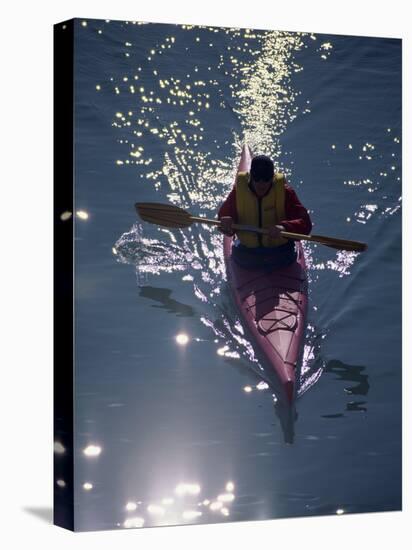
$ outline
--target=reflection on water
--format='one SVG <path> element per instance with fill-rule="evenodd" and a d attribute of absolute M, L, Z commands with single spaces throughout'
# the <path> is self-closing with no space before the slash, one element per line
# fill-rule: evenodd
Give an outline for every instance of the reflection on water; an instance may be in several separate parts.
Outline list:
<path fill-rule="evenodd" d="M 187 345 L 190 339 L 188 335 L 183 333 L 176 335 L 176 339 L 175 337 L 177 343 L 182 346 Z"/>
<path fill-rule="evenodd" d="M 84 221 L 89 219 L 89 213 L 83 210 L 78 210 L 77 212 L 76 210 L 76 215 L 79 219 Z"/>
<path fill-rule="evenodd" d="M 199 484 L 195 484 L 181 483 L 175 489 L 175 493 L 180 496 L 189 495 L 195 495 L 199 494 L 201 489 Z"/>
<path fill-rule="evenodd" d="M 120 523 L 116 526 L 127 528 L 149 526 L 155 526 L 192 523 L 201 518 L 203 522 L 211 522 L 231 516 L 231 507 L 236 499 L 234 481 L 227 481 L 223 492 L 213 497 L 202 498 L 203 489 L 198 483 L 179 483 L 174 490 L 174 497 L 166 496 L 156 502 L 146 503 L 140 500 L 128 502 L 125 507 L 125 511 L 135 514 L 129 515 Z"/>
<path fill-rule="evenodd" d="M 139 528 L 143 527 L 145 522 L 144 518 L 140 517 L 132 517 L 127 519 L 126 519 L 123 524 L 124 528 Z"/>
<path fill-rule="evenodd" d="M 100 455 L 102 451 L 101 447 L 96 445 L 90 445 L 84 449 L 83 452 L 85 456 L 90 457 L 96 457 Z"/>

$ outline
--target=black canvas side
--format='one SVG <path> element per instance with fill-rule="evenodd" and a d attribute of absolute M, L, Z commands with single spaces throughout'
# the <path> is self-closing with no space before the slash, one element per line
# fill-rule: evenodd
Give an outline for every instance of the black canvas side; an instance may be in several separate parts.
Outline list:
<path fill-rule="evenodd" d="M 74 531 L 74 476 L 73 433 L 73 374 L 74 370 L 73 337 L 73 222 L 74 212 L 73 181 L 74 83 L 74 20 L 54 25 L 54 524 Z"/>

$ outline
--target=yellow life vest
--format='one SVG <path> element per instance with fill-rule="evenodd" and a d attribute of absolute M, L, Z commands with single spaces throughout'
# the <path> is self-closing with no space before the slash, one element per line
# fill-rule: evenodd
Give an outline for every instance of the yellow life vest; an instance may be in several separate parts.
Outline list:
<path fill-rule="evenodd" d="M 264 228 L 268 228 L 278 224 L 285 219 L 285 179 L 284 175 L 280 173 L 276 173 L 273 179 L 273 183 L 270 190 L 264 197 L 259 200 L 255 194 L 249 188 L 249 173 L 245 172 L 240 172 L 237 177 L 236 184 L 236 204 L 239 224 L 252 225 Z M 288 242 L 287 239 L 281 238 L 274 239 L 270 238 L 266 235 L 260 235 L 256 233 L 242 231 L 238 231 L 237 235 L 241 243 L 249 248 L 261 246 L 268 247 L 276 247 Z M 261 214 L 259 211 L 259 201 L 261 204 L 260 208 Z"/>

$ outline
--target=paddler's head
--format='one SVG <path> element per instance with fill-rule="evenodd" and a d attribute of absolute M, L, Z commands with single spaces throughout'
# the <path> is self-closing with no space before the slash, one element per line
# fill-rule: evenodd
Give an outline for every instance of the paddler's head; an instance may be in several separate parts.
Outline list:
<path fill-rule="evenodd" d="M 250 172 L 251 184 L 255 191 L 258 196 L 262 196 L 266 194 L 270 187 L 273 181 L 274 173 L 274 165 L 272 160 L 268 156 L 262 155 L 256 155 L 252 160 Z"/>

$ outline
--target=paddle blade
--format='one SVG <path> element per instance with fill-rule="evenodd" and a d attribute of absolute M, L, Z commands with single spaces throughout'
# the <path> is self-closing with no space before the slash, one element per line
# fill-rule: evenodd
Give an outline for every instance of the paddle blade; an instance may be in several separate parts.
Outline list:
<path fill-rule="evenodd" d="M 141 219 L 147 222 L 170 228 L 184 228 L 190 226 L 192 222 L 190 214 L 186 211 L 173 205 L 157 203 L 136 203 L 135 206 L 137 212 Z"/>
<path fill-rule="evenodd" d="M 328 246 L 335 249 L 342 250 L 358 252 L 364 252 L 367 248 L 367 244 L 360 242 L 334 238 L 316 235 L 311 235 L 311 240 L 320 244 Z"/>

